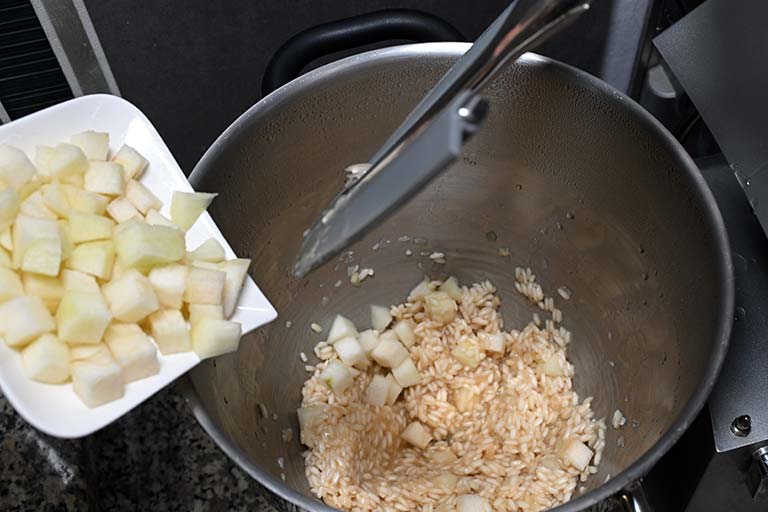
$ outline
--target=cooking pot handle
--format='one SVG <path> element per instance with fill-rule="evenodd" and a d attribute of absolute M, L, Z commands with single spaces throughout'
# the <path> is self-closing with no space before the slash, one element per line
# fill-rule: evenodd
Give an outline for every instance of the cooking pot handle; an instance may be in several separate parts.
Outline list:
<path fill-rule="evenodd" d="M 623 490 L 615 494 L 584 509 L 583 512 L 653 512 L 653 507 L 651 507 L 643 488 L 642 480 L 638 480 L 633 482 Z"/>
<path fill-rule="evenodd" d="M 419 11 L 404 9 L 390 9 L 352 17 L 319 25 L 300 32 L 292 37 L 277 50 L 267 65 L 262 82 L 262 94 L 266 95 L 300 75 L 302 70 L 315 59 L 337 52 L 380 42 L 394 40 L 404 40 L 420 42 L 453 41 L 466 41 L 461 33 L 449 23 L 436 16 Z"/>
<path fill-rule="evenodd" d="M 622 512 L 652 512 L 652 508 L 649 503 L 643 487 L 642 480 L 637 480 L 620 493 L 621 501 L 623 504 L 623 508 Z"/>

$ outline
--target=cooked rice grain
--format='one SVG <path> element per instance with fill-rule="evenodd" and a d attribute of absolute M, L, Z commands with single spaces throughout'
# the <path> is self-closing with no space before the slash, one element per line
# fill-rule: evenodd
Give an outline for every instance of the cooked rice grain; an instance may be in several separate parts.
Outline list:
<path fill-rule="evenodd" d="M 421 299 L 391 308 L 396 320 L 408 318 L 416 322 L 417 344 L 411 348 L 411 356 L 422 375 L 422 382 L 405 390 L 394 406 L 373 406 L 366 403 L 366 390 L 375 370 L 360 373 L 353 385 L 338 397 L 318 377 L 328 362 L 321 362 L 303 387 L 303 406 L 325 404 L 325 412 L 310 433 L 316 441 L 314 448 L 305 452 L 306 474 L 314 494 L 336 508 L 353 511 L 453 511 L 458 494 L 475 494 L 486 498 L 496 512 L 545 510 L 571 499 L 579 484 L 596 472 L 605 444 L 605 421 L 594 419 L 590 398 L 581 401 L 572 388 L 573 367 L 566 359 L 566 348 L 571 334 L 563 328 L 542 330 L 532 322 L 519 331 L 503 332 L 494 286 L 488 281 L 464 287 L 456 318 L 444 327 L 426 317 Z M 482 333 L 492 334 L 502 332 L 507 346 L 504 355 L 485 354 L 476 368 L 466 367 L 451 356 L 451 348 L 462 339 L 478 340 Z M 582 472 L 571 466 L 551 465 L 560 440 L 574 435 L 596 451 L 593 463 Z M 415 419 L 429 429 L 434 440 L 423 450 L 405 444 L 399 434 Z M 530 269 L 516 269 L 520 292 L 541 302 L 543 293 Z M 555 356 L 566 363 L 565 376 L 547 376 L 541 371 L 539 362 Z M 454 392 L 472 395 L 469 409 L 462 413 L 453 405 Z M 454 489 L 441 487 L 435 479 L 446 472 L 459 477 Z M 314 351 L 324 359 L 336 357 L 323 345 Z"/>

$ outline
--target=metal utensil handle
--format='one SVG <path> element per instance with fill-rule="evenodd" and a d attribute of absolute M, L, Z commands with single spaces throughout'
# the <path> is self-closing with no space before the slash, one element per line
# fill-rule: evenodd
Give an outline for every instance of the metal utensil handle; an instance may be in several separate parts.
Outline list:
<path fill-rule="evenodd" d="M 369 161 L 371 165 L 368 171 L 344 189 L 306 235 L 293 271 L 295 276 L 302 277 L 360 237 L 416 193 L 453 162 L 458 155 L 456 148 L 442 147 L 435 142 L 428 151 L 441 154 L 431 158 L 429 168 L 417 168 L 423 163 L 407 146 L 419 143 L 418 139 L 426 133 L 449 133 L 451 130 L 431 129 L 433 124 L 440 120 L 447 125 L 456 124 L 456 115 L 471 114 L 466 107 L 479 102 L 478 90 L 510 59 L 516 57 L 561 29 L 589 8 L 589 0 L 516 0 L 502 13 L 416 107 Z M 400 169 L 418 169 L 418 172 L 388 173 L 395 161 Z M 360 198 L 375 194 L 375 208 Z M 475 132 L 483 119 L 473 120 L 471 133 Z M 352 217 L 345 209 L 360 212 Z M 454 111 L 444 115 L 451 105 Z M 459 141 L 459 152 L 464 141 Z"/>
<path fill-rule="evenodd" d="M 475 92 L 485 85 L 506 62 L 519 56 L 588 9 L 591 0 L 515 0 L 502 13 L 481 35 L 467 52 L 441 79 L 421 101 L 400 126 L 371 158 L 369 162 L 374 165 L 381 161 L 405 139 L 444 107 L 462 90 L 467 89 Z"/>
<path fill-rule="evenodd" d="M 620 494 L 623 507 L 626 512 L 653 512 L 653 509 L 650 504 L 643 487 L 642 480 L 637 480 L 631 484 L 623 491 Z"/>

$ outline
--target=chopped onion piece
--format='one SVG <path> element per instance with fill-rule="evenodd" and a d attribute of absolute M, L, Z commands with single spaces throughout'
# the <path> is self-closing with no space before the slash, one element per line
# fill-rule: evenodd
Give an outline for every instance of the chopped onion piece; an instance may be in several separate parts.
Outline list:
<path fill-rule="evenodd" d="M 404 388 L 418 384 L 421 380 L 421 375 L 410 357 L 406 357 L 406 359 L 397 366 L 392 369 L 392 374 L 399 384 Z"/>
<path fill-rule="evenodd" d="M 419 448 L 424 449 L 432 439 L 432 437 L 428 430 L 418 421 L 414 421 L 408 425 L 401 435 L 402 438 L 409 443 Z"/>
<path fill-rule="evenodd" d="M 381 366 L 389 368 L 393 368 L 399 365 L 405 360 L 409 358 L 409 352 L 399 341 L 390 339 L 392 337 L 385 337 L 386 332 L 381 335 L 379 343 L 371 353 L 371 357 Z"/>
<path fill-rule="evenodd" d="M 451 276 L 442 283 L 439 287 L 439 291 L 446 293 L 450 298 L 456 301 L 460 301 L 462 296 L 462 292 L 461 288 L 458 283 L 458 281 L 455 277 Z"/>
<path fill-rule="evenodd" d="M 366 391 L 366 399 L 369 404 L 377 406 L 382 406 L 387 403 L 391 381 L 384 376 L 376 374 L 378 375 L 374 375 Z"/>
<path fill-rule="evenodd" d="M 450 323 L 455 318 L 457 311 L 457 304 L 446 292 L 439 291 L 430 293 L 425 296 L 425 310 L 428 317 L 432 320 L 439 323 L 444 324 Z"/>
<path fill-rule="evenodd" d="M 407 319 L 404 319 L 397 322 L 392 329 L 395 333 L 400 341 L 405 347 L 409 348 L 415 343 L 416 339 L 414 331 L 414 325 L 412 321 Z"/>
<path fill-rule="evenodd" d="M 376 330 L 371 329 L 364 331 L 359 334 L 359 341 L 362 347 L 366 354 L 370 354 L 375 349 L 379 342 L 380 337 Z"/>
<path fill-rule="evenodd" d="M 472 495 L 461 495 L 457 497 L 456 504 L 456 512 L 493 512 L 492 509 L 487 500 L 480 496 Z"/>
<path fill-rule="evenodd" d="M 364 350 L 356 338 L 351 336 L 340 339 L 334 342 L 333 346 L 339 357 L 346 365 L 350 366 L 363 365 L 367 365 L 368 359 Z"/>
<path fill-rule="evenodd" d="M 575 437 L 573 438 L 567 438 L 561 441 L 558 451 L 558 457 L 567 464 L 574 466 L 580 471 L 584 471 L 587 467 L 594 454 L 592 450 L 585 444 Z"/>
<path fill-rule="evenodd" d="M 348 388 L 353 384 L 353 374 L 348 367 L 341 362 L 334 359 L 328 363 L 325 369 L 321 372 L 320 377 L 323 382 L 337 395 L 341 395 Z"/>
<path fill-rule="evenodd" d="M 337 315 L 334 320 L 330 329 L 327 342 L 331 344 L 340 339 L 351 336 L 356 338 L 358 332 L 353 322 L 347 318 L 341 315 Z"/>
<path fill-rule="evenodd" d="M 392 321 L 392 316 L 388 307 L 376 305 L 370 305 L 371 315 L 371 325 L 376 331 L 383 332 L 389 325 Z"/>

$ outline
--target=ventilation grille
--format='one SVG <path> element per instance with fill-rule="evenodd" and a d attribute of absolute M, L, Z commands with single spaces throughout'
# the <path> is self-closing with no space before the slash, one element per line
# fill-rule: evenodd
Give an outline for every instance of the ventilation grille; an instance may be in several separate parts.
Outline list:
<path fill-rule="evenodd" d="M 30 2 L 23 0 L 0 0 L 0 102 L 12 120 L 72 98 L 73 94 Z"/>

